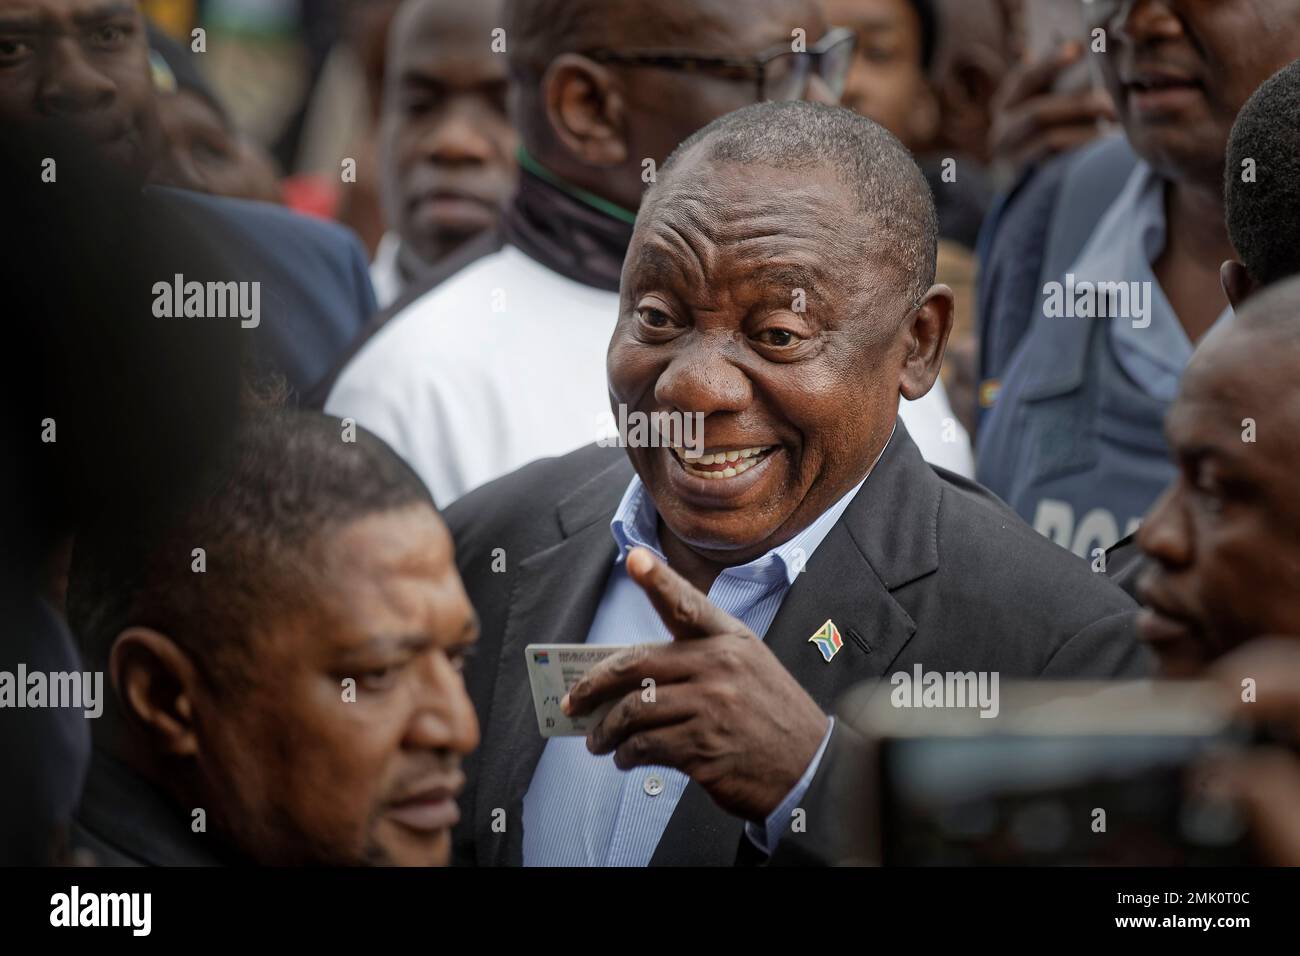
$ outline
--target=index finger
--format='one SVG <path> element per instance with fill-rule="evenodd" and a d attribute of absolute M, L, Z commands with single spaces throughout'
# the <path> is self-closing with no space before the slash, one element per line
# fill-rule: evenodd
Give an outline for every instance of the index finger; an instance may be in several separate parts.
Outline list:
<path fill-rule="evenodd" d="M 634 548 L 627 556 L 627 568 L 629 575 L 646 593 L 660 618 L 676 640 L 697 639 L 725 633 L 748 632 L 744 625 L 712 604 L 707 597 L 646 548 Z"/>
<path fill-rule="evenodd" d="M 698 657 L 683 653 L 685 646 L 668 643 L 635 645 L 599 662 L 571 686 L 560 703 L 564 714 L 574 715 L 588 712 L 606 701 L 617 699 L 628 693 L 641 690 L 646 677 L 659 685 L 687 679 L 699 669 Z"/>

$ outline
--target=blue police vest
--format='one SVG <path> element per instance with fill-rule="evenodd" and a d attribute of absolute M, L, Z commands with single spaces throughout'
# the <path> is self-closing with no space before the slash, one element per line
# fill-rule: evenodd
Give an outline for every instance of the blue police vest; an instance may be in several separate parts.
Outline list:
<path fill-rule="evenodd" d="M 1004 499 L 1039 532 L 1081 556 L 1092 558 L 1132 531 L 1176 473 L 1163 438 L 1163 420 L 1170 403 L 1152 397 L 1134 383 L 1115 358 L 1110 335 L 1110 319 L 1049 317 L 1040 309 L 1004 375 L 1001 393 L 980 431 L 977 479 Z"/>

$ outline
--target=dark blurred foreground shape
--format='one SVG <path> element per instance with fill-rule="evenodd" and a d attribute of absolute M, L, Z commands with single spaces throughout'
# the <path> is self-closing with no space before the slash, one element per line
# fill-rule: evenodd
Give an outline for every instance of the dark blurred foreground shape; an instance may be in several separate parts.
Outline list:
<path fill-rule="evenodd" d="M 160 201 L 92 162 L 60 161 L 55 183 L 41 181 L 43 150 L 33 148 L 10 130 L 0 145 L 0 286 L 4 299 L 7 337 L 2 381 L 4 466 L 0 474 L 0 670 L 79 670 L 75 646 L 58 609 L 63 560 L 76 529 L 108 509 L 127 509 L 168 496 L 184 486 L 233 422 L 240 398 L 240 330 L 237 320 L 154 318 L 152 286 L 180 272 L 197 281 L 228 275 L 207 241 Z M 62 860 L 66 824 L 79 796 L 89 753 L 89 732 L 82 709 L 5 709 L 0 717 L 0 864 L 37 864 Z M 87 156 L 85 148 L 69 142 L 62 156 Z"/>

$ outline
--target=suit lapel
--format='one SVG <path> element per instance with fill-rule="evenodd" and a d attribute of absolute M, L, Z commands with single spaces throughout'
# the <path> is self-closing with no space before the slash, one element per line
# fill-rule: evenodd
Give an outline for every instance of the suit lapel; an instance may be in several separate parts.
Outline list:
<path fill-rule="evenodd" d="M 841 520 L 821 543 L 787 595 L 763 641 L 824 711 L 831 713 L 837 699 L 858 682 L 881 675 L 916 629 L 913 621 L 878 581 Z M 720 810 L 699 784 L 689 782 L 652 859 L 652 865 L 698 865 L 729 866 L 735 863 L 743 838 L 744 822 Z M 809 639 L 827 619 L 834 621 L 845 644 L 829 662 Z"/>
<path fill-rule="evenodd" d="M 730 866 L 735 865 L 743 837 L 744 821 L 721 810 L 703 788 L 693 781 L 689 781 L 659 842 L 649 866 Z"/>
<path fill-rule="evenodd" d="M 796 579 L 765 639 L 770 649 L 824 711 L 831 712 L 837 699 L 854 684 L 881 675 L 914 633 L 916 624 L 881 582 L 853 540 L 849 529 L 841 520 L 814 553 L 804 572 Z M 844 643 L 828 662 L 811 638 L 827 620 L 833 622 Z M 859 494 L 869 494 L 869 484 Z"/>
<path fill-rule="evenodd" d="M 865 680 L 882 676 L 915 632 L 916 624 L 890 592 L 938 568 L 937 521 L 942 488 L 936 476 L 924 462 L 900 421 L 889 448 L 838 523 L 829 532 L 787 594 L 764 639 L 769 648 L 827 714 L 851 687 Z M 743 823 L 721 811 L 696 783 L 689 783 L 657 849 L 652 865 L 733 865 L 743 836 Z M 828 662 L 809 638 L 828 620 L 834 622 L 845 644 Z"/>
<path fill-rule="evenodd" d="M 631 470 L 625 459 L 602 472 L 560 504 L 557 513 L 564 539 L 559 543 L 520 562 L 510 598 L 489 720 L 480 749 L 485 758 L 476 795 L 476 835 L 480 865 L 520 865 L 522 861 L 522 801 L 546 743 L 538 732 L 523 650 L 531 643 L 584 643 L 616 556 L 616 546 L 607 523 L 630 479 Z M 493 814 L 499 807 L 506 810 L 506 833 L 493 833 Z"/>
<path fill-rule="evenodd" d="M 892 441 L 869 479 L 795 581 L 765 637 L 765 643 L 819 705 L 831 713 L 837 700 L 854 684 L 883 675 L 915 631 L 915 623 L 891 592 L 938 568 L 937 526 L 943 487 L 899 422 Z M 524 647 L 531 643 L 576 643 L 586 640 L 617 551 L 607 525 L 632 474 L 624 458 L 566 498 L 556 511 L 564 540 L 520 563 L 510 601 L 489 722 L 480 751 L 488 757 L 477 792 L 476 827 L 480 863 L 517 865 L 522 862 L 522 801 L 546 743 L 538 734 L 524 660 Z M 696 783 L 688 783 L 651 861 L 651 865 L 733 865 L 743 853 L 743 822 L 722 812 Z M 843 636 L 844 647 L 828 662 L 808 639 L 829 618 Z M 505 835 L 492 833 L 492 812 L 505 807 L 508 821 Z"/>
<path fill-rule="evenodd" d="M 939 567 L 937 533 L 942 484 L 929 465 L 925 463 L 900 420 L 887 450 L 842 517 L 816 550 L 803 573 L 796 579 L 766 637 L 766 643 L 811 696 L 828 712 L 851 685 L 883 675 L 915 632 L 916 624 L 892 592 L 934 571 Z M 829 662 L 809 639 L 828 619 L 835 624 L 845 643 Z"/>

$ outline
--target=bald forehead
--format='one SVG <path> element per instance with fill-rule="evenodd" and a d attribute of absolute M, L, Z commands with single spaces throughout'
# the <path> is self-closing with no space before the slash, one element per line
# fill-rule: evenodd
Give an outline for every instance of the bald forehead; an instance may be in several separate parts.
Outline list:
<path fill-rule="evenodd" d="M 476 0 L 472 3 L 466 3 L 461 0 L 407 0 L 398 9 L 390 29 L 390 56 L 413 44 L 422 44 L 437 40 L 462 41 L 471 34 L 482 34 L 482 51 L 490 52 L 492 28 L 503 26 L 503 0 Z"/>
<path fill-rule="evenodd" d="M 1247 321 L 1237 320 L 1205 340 L 1190 364 L 1183 380 L 1181 403 L 1186 406 L 1222 405 L 1240 428 L 1238 416 L 1300 424 L 1300 390 L 1296 387 L 1300 362 L 1300 326 L 1257 325 Z"/>
<path fill-rule="evenodd" d="M 815 164 L 791 169 L 707 159 L 697 147 L 682 157 L 643 204 L 627 266 L 634 284 L 640 271 L 659 276 L 672 275 L 689 285 L 706 285 L 722 257 L 746 266 L 753 281 L 829 295 L 900 288 L 906 284 L 883 236 L 874 236 L 869 220 L 857 210 L 854 193 L 829 165 Z"/>
<path fill-rule="evenodd" d="M 649 223 L 666 219 L 697 218 L 701 227 L 723 234 L 732 229 L 754 229 L 753 216 L 775 217 L 791 225 L 804 223 L 825 228 L 829 233 L 827 241 L 839 240 L 842 227 L 858 218 L 851 213 L 855 206 L 855 194 L 829 165 L 812 162 L 787 168 L 709 158 L 707 138 L 679 158 L 647 197 L 640 220 Z M 832 215 L 824 215 L 828 207 Z"/>
<path fill-rule="evenodd" d="M 419 86 L 429 82 L 438 82 L 451 87 L 468 87 L 486 81 L 505 81 L 507 74 L 505 56 L 492 50 L 492 30 L 502 25 L 501 0 L 479 0 L 471 5 L 454 0 L 409 0 L 400 9 L 390 28 L 388 54 L 385 72 L 389 92 L 404 82 Z"/>

